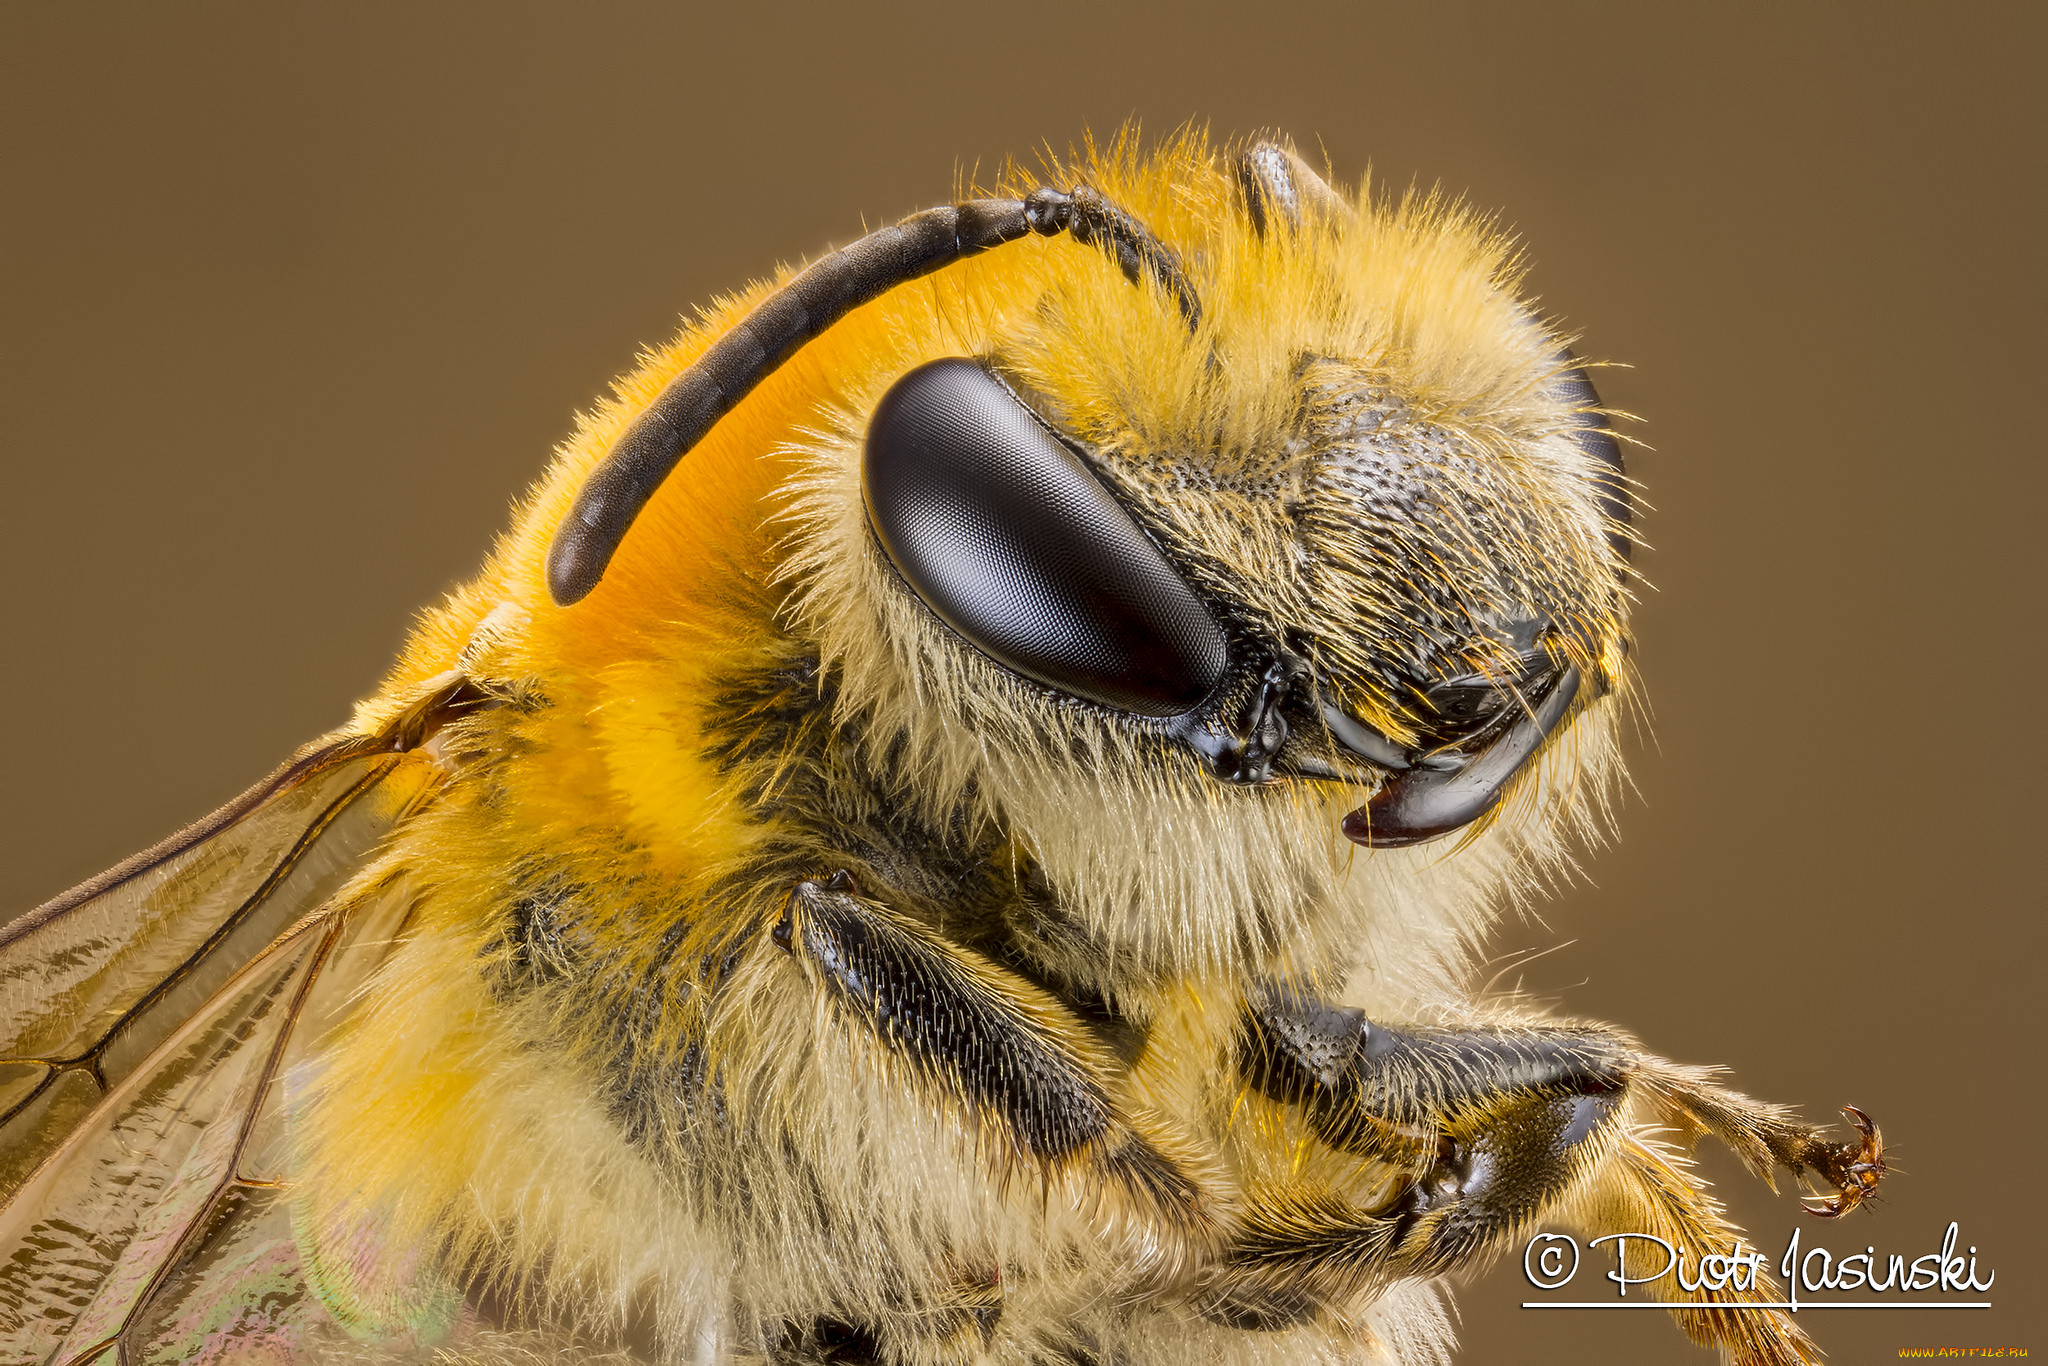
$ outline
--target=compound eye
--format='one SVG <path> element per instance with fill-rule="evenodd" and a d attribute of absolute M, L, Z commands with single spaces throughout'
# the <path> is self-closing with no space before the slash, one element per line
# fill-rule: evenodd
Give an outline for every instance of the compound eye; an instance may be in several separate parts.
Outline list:
<path fill-rule="evenodd" d="M 877 406 L 865 442 L 863 489 L 870 525 L 903 580 L 953 630 L 997 663 L 1055 689 L 1107 707 L 1160 718 L 1192 710 L 1215 687 L 1227 665 L 1225 638 L 1208 609 L 1081 457 L 997 379 L 970 359 L 944 359 L 921 366 L 899 380 Z"/>

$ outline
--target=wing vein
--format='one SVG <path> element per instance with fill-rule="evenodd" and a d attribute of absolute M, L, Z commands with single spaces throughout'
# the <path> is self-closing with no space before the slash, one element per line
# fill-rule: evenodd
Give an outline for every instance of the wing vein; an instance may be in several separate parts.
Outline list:
<path fill-rule="evenodd" d="M 366 774 L 327 806 L 314 820 L 252 892 L 188 956 L 135 1000 L 90 1047 L 73 1057 L 60 1059 L 26 1058 L 0 1058 L 0 1062 L 41 1063 L 52 1070 L 18 1103 L 0 1114 L 0 1127 L 36 1101 L 65 1070 L 87 1068 L 104 1097 L 109 1087 L 98 1061 L 106 1048 L 136 1017 L 158 1002 L 196 969 L 208 955 L 236 931 L 303 859 L 307 852 L 343 813 L 390 772 L 391 762 L 374 764 Z M 0 936 L 0 951 L 7 945 Z"/>
<path fill-rule="evenodd" d="M 167 1279 L 178 1269 L 218 1209 L 225 1194 L 237 1181 L 236 1173 L 262 1109 L 264 1100 L 298 1023 L 305 1004 L 346 925 L 346 911 L 331 915 L 332 922 L 312 957 L 284 1017 L 252 1092 L 251 1104 L 242 1118 L 219 1180 L 179 1236 L 171 1252 L 157 1268 L 112 1336 L 126 1359 L 127 1335 L 135 1322 L 145 1315 Z"/>

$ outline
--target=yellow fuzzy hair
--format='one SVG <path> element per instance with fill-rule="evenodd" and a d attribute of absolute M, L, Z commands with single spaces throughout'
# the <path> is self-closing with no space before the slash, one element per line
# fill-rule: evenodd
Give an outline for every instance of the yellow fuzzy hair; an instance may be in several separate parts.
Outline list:
<path fill-rule="evenodd" d="M 1335 834 L 1362 791 L 1226 789 L 1171 761 L 1133 767 L 1113 726 L 1066 709 L 956 643 L 892 587 L 862 519 L 857 455 L 868 412 L 898 375 L 943 355 L 989 357 L 1138 504 L 1162 505 L 1197 586 L 1223 585 L 1275 621 L 1313 620 L 1339 591 L 1357 600 L 1353 655 L 1397 641 L 1404 622 L 1357 589 L 1371 565 L 1304 567 L 1258 506 L 1298 478 L 1303 360 L 1335 362 L 1393 396 L 1409 429 L 1490 457 L 1492 492 L 1546 510 L 1541 537 L 1464 549 L 1516 561 L 1520 573 L 1611 584 L 1615 566 L 1566 410 L 1548 393 L 1563 341 L 1527 313 L 1510 244 L 1484 219 L 1431 194 L 1383 202 L 1361 187 L 1354 218 L 1261 237 L 1249 227 L 1220 149 L 1188 133 L 1143 156 L 1132 136 L 1046 167 L 1045 183 L 1094 185 L 1144 222 L 1189 265 L 1207 310 L 1192 340 L 1169 298 L 1073 240 L 1027 238 L 898 288 L 851 313 L 775 371 L 708 434 L 647 506 L 593 594 L 566 610 L 549 599 L 544 563 L 551 537 L 594 467 L 667 383 L 793 271 L 716 302 L 582 418 L 477 577 L 428 614 L 353 728 L 371 733 L 453 669 L 509 702 L 456 724 L 442 741 L 452 775 L 358 884 L 362 906 L 403 902 L 403 930 L 349 1018 L 298 1075 L 299 1219 L 329 1302 L 372 1336 L 432 1315 L 424 1274 L 480 1276 L 600 1342 L 642 1319 L 670 1346 L 727 1342 L 713 1307 L 741 1294 L 759 1323 L 810 1303 L 811 1278 L 838 1278 L 852 1301 L 942 1308 L 927 1286 L 880 1280 L 882 1263 L 939 1274 L 944 1249 L 974 1247 L 1019 1269 L 1012 1315 L 1069 1274 L 1102 1314 L 1189 1250 L 1144 1244 L 1136 1216 L 1084 1182 L 990 1181 L 986 1136 L 933 1097 L 901 1105 L 902 1075 L 882 1050 L 833 1028 L 791 964 L 761 946 L 780 906 L 728 892 L 732 872 L 786 832 L 745 793 L 788 777 L 706 757 L 723 679 L 772 665 L 791 640 L 814 648 L 836 690 L 817 726 L 850 726 L 907 805 L 935 817 L 961 805 L 1038 867 L 1108 954 L 1108 980 L 1121 1006 L 1172 1038 L 1111 1084 L 1139 1131 L 1215 1171 L 1219 1219 L 1237 1180 L 1206 1131 L 1210 1080 L 1245 983 L 1260 972 L 1344 982 L 1345 999 L 1398 1019 L 1448 1021 L 1480 1014 L 1465 986 L 1472 948 L 1500 907 L 1563 843 L 1615 770 L 1610 698 L 1588 706 L 1488 825 L 1458 846 L 1361 852 Z M 714 1201 L 660 1158 L 686 1160 L 676 1134 L 629 1145 L 592 1089 L 596 1021 L 492 991 L 509 898 L 545 896 L 550 885 L 578 888 L 591 936 L 622 964 L 735 958 L 720 1005 L 682 987 L 646 1003 L 634 1056 L 652 1058 L 701 1032 L 738 1079 L 735 1124 L 782 1130 L 841 1155 L 838 1187 L 814 1197 L 862 1213 L 866 1253 L 808 1245 L 802 1193 L 756 1188 L 745 1212 Z M 1243 1360 L 1433 1359 L 1448 1338 L 1433 1290 L 1408 1285 L 1359 1315 L 1347 1345 L 1302 1329 L 1231 1348 Z M 1617 690 L 1626 595 L 1610 592 L 1558 627 L 1573 662 Z M 1145 1360 L 1213 1351 L 1197 1319 L 1165 1315 L 1142 1331 Z M 1351 707 L 1394 738 L 1412 738 L 1417 722 L 1391 691 L 1361 685 Z M 767 1157 L 736 1150 L 686 1158 L 728 1175 Z M 1001 188 L 1019 193 L 1042 178 L 1010 169 Z"/>

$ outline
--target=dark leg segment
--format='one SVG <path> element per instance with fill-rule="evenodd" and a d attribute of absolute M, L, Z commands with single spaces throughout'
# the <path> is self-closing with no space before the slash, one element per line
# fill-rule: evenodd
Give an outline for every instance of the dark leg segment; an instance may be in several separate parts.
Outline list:
<path fill-rule="evenodd" d="M 1329 1006 L 1295 992 L 1274 990 L 1249 1004 L 1240 1041 L 1240 1066 L 1247 1081 L 1272 1099 L 1299 1108 L 1318 1137 L 1334 1149 L 1385 1162 L 1408 1173 L 1391 1201 L 1363 1210 L 1336 1191 L 1262 1191 L 1238 1230 L 1206 1310 L 1212 1317 L 1244 1327 L 1276 1328 L 1351 1302 L 1393 1279 L 1437 1274 L 1489 1252 L 1535 1218 L 1589 1168 L 1592 1139 L 1613 1115 L 1625 1090 L 1629 1055 L 1616 1040 L 1581 1030 L 1392 1031 L 1371 1024 L 1360 1010 Z"/>
<path fill-rule="evenodd" d="M 1359 1300 L 1371 1289 L 1396 1279 L 1440 1274 L 1485 1255 L 1528 1226 L 1589 1167 L 1584 1144 L 1615 1111 L 1619 1093 L 1503 1097 L 1463 1139 L 1441 1138 L 1438 1158 L 1382 1208 L 1366 1211 L 1326 1194 L 1267 1194 L 1240 1229 L 1227 1252 L 1227 1267 L 1206 1310 L 1221 1321 L 1244 1327 L 1277 1328 Z"/>
<path fill-rule="evenodd" d="M 1812 1210 L 1837 1215 L 1868 1196 L 1883 1173 L 1881 1136 L 1860 1111 L 1849 1110 L 1860 1139 L 1840 1145 L 1786 1111 L 1716 1086 L 1710 1069 L 1685 1068 L 1643 1052 L 1630 1039 L 1595 1027 L 1548 1026 L 1396 1031 L 1371 1023 L 1364 1015 L 1282 988 L 1251 1000 L 1240 1033 L 1238 1065 L 1250 1086 L 1299 1112 L 1322 1143 L 1406 1172 L 1393 1197 L 1363 1209 L 1338 1190 L 1292 1189 L 1261 1194 L 1235 1236 L 1206 1308 L 1216 1318 L 1246 1326 L 1275 1327 L 1324 1311 L 1338 1312 L 1390 1279 L 1440 1274 L 1502 1247 L 1572 1194 L 1576 1215 L 1621 1228 L 1659 1231 L 1680 1246 L 1726 1246 L 1736 1237 L 1701 1184 L 1654 1142 L 1619 1122 L 1626 1097 L 1643 1105 L 1632 1116 L 1722 1138 L 1762 1176 L 1778 1165 L 1819 1174 L 1838 1190 Z M 1761 1284 L 1754 1295 L 1700 1292 L 1687 1300 L 1704 1308 L 1680 1320 L 1698 1340 L 1729 1347 L 1743 1363 L 1807 1361 L 1807 1344 L 1781 1315 L 1730 1313 L 1723 1305 L 1772 1293 Z"/>
<path fill-rule="evenodd" d="M 1110 1066 L 1086 1024 L 1030 982 L 859 895 L 851 876 L 841 872 L 822 882 L 799 882 L 772 937 L 808 966 L 817 982 L 863 1027 L 870 1031 L 934 1093 L 955 1101 L 1007 1143 L 1011 1152 L 1051 1173 L 1079 1165 L 1122 1200 L 1111 1204 L 1146 1225 L 1149 1241 L 1177 1246 L 1210 1238 L 1214 1228 L 1205 1195 L 1178 1163 L 1116 1111 L 1102 1081 Z"/>
<path fill-rule="evenodd" d="M 1088 1205 L 1107 1233 L 1121 1226 L 1170 1262 L 1194 1244 L 1213 1248 L 1216 1232 L 1206 1196 L 1185 1170 L 1117 1110 L 1103 1083 L 1110 1063 L 1084 1023 L 1030 982 L 862 896 L 852 877 L 841 871 L 824 880 L 798 883 L 771 937 L 797 960 L 851 1028 L 874 1036 L 928 1094 L 958 1105 L 994 1139 L 983 1151 L 1005 1151 L 1049 1177 L 1080 1176 L 1076 1193 L 1114 1196 Z M 956 1305 L 913 1330 L 892 1326 L 888 1336 L 826 1323 L 806 1326 L 780 1349 L 791 1360 L 895 1359 L 888 1337 L 913 1331 L 925 1356 L 959 1350 L 964 1359 L 986 1344 L 1003 1310 L 1000 1274 L 963 1276 Z"/>
<path fill-rule="evenodd" d="M 851 877 L 841 873 L 824 882 L 800 882 L 773 933 L 776 942 L 814 968 L 819 982 L 926 1082 L 963 1101 L 979 1118 L 998 1127 L 1023 1155 L 1057 1159 L 1104 1137 L 1113 1126 L 1112 1106 L 1084 1056 L 1081 1031 L 1064 1031 L 1050 1010 L 1033 1011 L 1023 1003 L 1037 991 L 856 894 Z"/>
<path fill-rule="evenodd" d="M 1539 1028 L 1401 1032 L 1370 1024 L 1362 1010 L 1330 1006 L 1292 991 L 1275 990 L 1252 1002 L 1246 1014 L 1240 1064 L 1248 1081 L 1273 1099 L 1301 1106 L 1320 1137 L 1340 1150 L 1397 1161 L 1433 1162 L 1441 1157 L 1442 1136 L 1457 1118 L 1526 1101 L 1617 1095 L 1626 1085 L 1631 1053 L 1615 1039 L 1592 1031 Z"/>

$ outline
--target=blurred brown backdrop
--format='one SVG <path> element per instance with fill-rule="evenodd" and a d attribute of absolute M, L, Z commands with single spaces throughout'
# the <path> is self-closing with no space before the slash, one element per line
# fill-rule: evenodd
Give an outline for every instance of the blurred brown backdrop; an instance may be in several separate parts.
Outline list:
<path fill-rule="evenodd" d="M 962 7 L 851 6 L 740 15 L 672 6 L 364 5 L 319 9 L 217 5 L 8 7 L 0 15 L 0 445 L 5 492 L 0 908 L 35 903 L 209 809 L 326 727 L 375 682 L 415 610 L 469 570 L 578 407 L 697 300 L 948 194 L 957 171 L 1122 123 L 1285 129 L 1349 176 L 1441 183 L 1503 213 L 1527 241 L 1544 304 L 1583 330 L 1610 403 L 1647 417 L 1636 465 L 1653 504 L 1639 656 L 1655 711 L 1618 843 L 1589 860 L 1589 881 L 1498 936 L 1501 953 L 1564 945 L 1520 974 L 1572 1012 L 1619 1021 L 1674 1058 L 1729 1063 L 1741 1088 L 1823 1113 L 1852 1100 L 1881 1118 L 1901 1168 L 1882 1209 L 1805 1235 L 1837 1249 L 1928 1250 L 1951 1218 L 1999 1276 L 1990 1313 L 1839 1312 L 1808 1317 L 1837 1362 L 1893 1360 L 1901 1346 L 2027 1346 L 2044 1351 L 2038 963 L 2041 602 L 2042 28 L 2036 7 L 1662 12 L 1591 6 Z M 1519 1268 L 1503 1267 L 1462 1294 L 1468 1362 L 1702 1361 L 1662 1315 L 1522 1311 Z M 1738 1214 L 1775 1251 L 1799 1216 L 1715 1160 Z"/>

